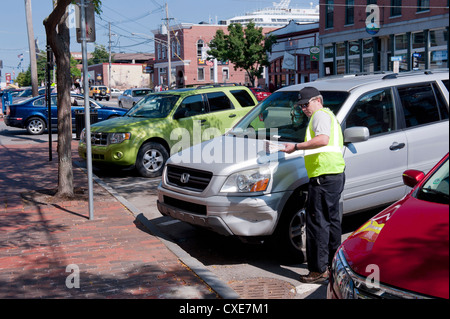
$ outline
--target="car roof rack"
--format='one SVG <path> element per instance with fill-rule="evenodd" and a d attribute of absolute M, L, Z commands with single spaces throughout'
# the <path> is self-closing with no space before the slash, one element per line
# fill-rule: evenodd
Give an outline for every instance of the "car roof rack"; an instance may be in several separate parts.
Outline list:
<path fill-rule="evenodd" d="M 235 86 L 239 86 L 239 84 L 235 83 L 214 83 L 212 84 L 208 84 L 197 86 L 196 89 L 203 89 L 207 88 L 222 87 Z"/>

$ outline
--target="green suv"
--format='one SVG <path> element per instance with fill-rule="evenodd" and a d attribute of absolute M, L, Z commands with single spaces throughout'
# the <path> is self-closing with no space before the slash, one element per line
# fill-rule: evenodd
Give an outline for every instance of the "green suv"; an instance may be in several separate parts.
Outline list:
<path fill-rule="evenodd" d="M 140 175 L 147 177 L 157 177 L 161 175 L 165 164 L 169 156 L 206 140 L 222 135 L 255 106 L 258 102 L 249 89 L 243 86 L 205 86 L 205 87 L 181 89 L 148 94 L 123 116 L 91 125 L 92 164 L 98 167 L 112 164 L 123 168 L 127 168 L 135 166 Z M 84 130 L 80 137 L 78 152 L 81 157 L 86 159 L 86 136 Z"/>

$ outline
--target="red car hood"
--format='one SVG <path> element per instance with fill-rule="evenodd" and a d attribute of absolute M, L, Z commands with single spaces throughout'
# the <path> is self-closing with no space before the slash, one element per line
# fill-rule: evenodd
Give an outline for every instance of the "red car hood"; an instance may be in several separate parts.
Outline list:
<path fill-rule="evenodd" d="M 408 195 L 401 201 L 388 208 L 370 220 L 351 235 L 343 244 L 351 268 L 357 273 L 363 276 L 373 275 L 373 267 L 366 267 L 371 264 L 378 266 L 380 282 L 387 285 L 414 292 L 440 298 L 449 298 L 449 206 L 419 200 Z"/>

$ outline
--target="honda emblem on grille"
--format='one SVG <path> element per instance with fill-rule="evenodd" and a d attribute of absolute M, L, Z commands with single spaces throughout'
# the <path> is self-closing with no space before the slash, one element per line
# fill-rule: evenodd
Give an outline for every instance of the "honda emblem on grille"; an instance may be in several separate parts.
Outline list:
<path fill-rule="evenodd" d="M 191 175 L 187 173 L 183 173 L 180 178 L 180 182 L 185 184 L 188 183 L 190 176 Z"/>

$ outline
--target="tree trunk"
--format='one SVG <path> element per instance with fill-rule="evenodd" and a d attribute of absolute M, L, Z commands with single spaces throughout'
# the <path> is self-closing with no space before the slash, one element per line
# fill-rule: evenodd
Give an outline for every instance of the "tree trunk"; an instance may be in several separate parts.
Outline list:
<path fill-rule="evenodd" d="M 44 22 L 48 43 L 52 49 L 55 56 L 57 71 L 57 101 L 58 109 L 57 113 L 58 123 L 58 145 L 57 149 L 58 155 L 58 190 L 56 196 L 61 197 L 74 198 L 71 141 L 72 143 L 72 121 L 70 91 L 71 84 L 70 63 L 70 33 L 66 24 L 67 16 L 66 9 L 72 0 L 58 0 L 56 6 L 51 14 Z"/>

